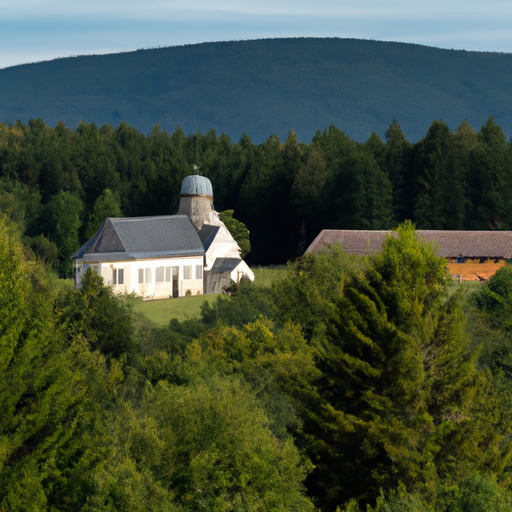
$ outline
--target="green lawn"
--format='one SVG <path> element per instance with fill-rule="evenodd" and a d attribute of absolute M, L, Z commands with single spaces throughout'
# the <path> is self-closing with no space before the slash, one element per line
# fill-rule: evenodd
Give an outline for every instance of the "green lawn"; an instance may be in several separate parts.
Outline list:
<path fill-rule="evenodd" d="M 217 297 L 217 295 L 202 295 L 196 296 L 178 298 L 147 301 L 137 301 L 134 305 L 134 311 L 144 314 L 151 321 L 158 325 L 166 325 L 173 317 L 181 321 L 193 318 L 199 317 L 200 313 L 200 307 L 204 301 L 213 302 Z"/>
<path fill-rule="evenodd" d="M 166 325 L 173 317 L 181 321 L 188 319 L 200 317 L 200 308 L 204 301 L 212 302 L 215 301 L 218 295 L 201 295 L 188 297 L 147 301 L 138 301 L 134 303 L 134 311 L 143 314 L 150 320 L 158 325 Z M 272 282 L 282 276 L 286 267 L 268 267 L 254 268 L 255 278 L 254 284 L 258 286 L 270 286 Z"/>
<path fill-rule="evenodd" d="M 278 279 L 283 276 L 286 270 L 286 266 L 282 266 L 268 267 L 258 267 L 252 268 L 255 275 L 255 279 L 254 284 L 258 286 L 264 286 L 268 287 L 271 286 L 272 282 Z"/>

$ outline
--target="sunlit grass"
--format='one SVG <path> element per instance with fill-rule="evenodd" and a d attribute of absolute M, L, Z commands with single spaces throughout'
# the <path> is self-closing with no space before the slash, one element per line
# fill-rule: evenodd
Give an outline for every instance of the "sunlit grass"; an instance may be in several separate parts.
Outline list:
<path fill-rule="evenodd" d="M 200 317 L 200 308 L 204 301 L 212 302 L 215 301 L 218 295 L 203 295 L 178 298 L 147 301 L 134 301 L 133 308 L 135 312 L 144 314 L 151 321 L 158 325 L 167 325 L 171 319 L 175 318 L 180 321 L 196 318 Z M 284 273 L 286 267 L 262 267 L 258 268 L 254 268 L 255 278 L 254 284 L 258 286 L 270 286 L 273 281 L 280 278 Z"/>
<path fill-rule="evenodd" d="M 276 266 L 272 267 L 258 267 L 252 268 L 255 275 L 255 279 L 254 284 L 258 286 L 263 286 L 270 287 L 273 281 L 281 278 L 284 274 L 286 270 L 286 266 Z"/>
<path fill-rule="evenodd" d="M 175 318 L 180 321 L 200 317 L 200 308 L 204 301 L 212 302 L 216 299 L 217 295 L 200 295 L 187 297 L 146 301 L 137 301 L 133 308 L 135 312 L 142 313 L 150 320 L 158 325 L 167 325 L 171 319 Z"/>

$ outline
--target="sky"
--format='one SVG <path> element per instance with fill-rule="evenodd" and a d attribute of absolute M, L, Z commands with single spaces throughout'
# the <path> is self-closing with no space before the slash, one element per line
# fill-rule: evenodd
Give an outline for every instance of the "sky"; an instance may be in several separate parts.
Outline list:
<path fill-rule="evenodd" d="M 173 46 L 206 42 L 288 37 L 334 37 L 406 42 L 438 47 L 479 51 L 512 52 L 512 2 L 508 0 L 431 0 L 427 1 L 409 0 L 258 0 L 219 0 L 215 2 L 204 0 L 80 0 L 0 0 L 0 68 L 69 56 L 112 53 L 148 48 Z"/>

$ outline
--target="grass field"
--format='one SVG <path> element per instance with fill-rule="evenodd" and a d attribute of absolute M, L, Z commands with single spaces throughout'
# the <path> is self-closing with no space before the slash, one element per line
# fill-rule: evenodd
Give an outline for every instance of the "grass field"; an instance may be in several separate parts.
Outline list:
<path fill-rule="evenodd" d="M 287 266 L 283 266 L 267 267 L 258 267 L 252 268 L 255 275 L 255 279 L 254 284 L 258 286 L 264 286 L 268 287 L 271 286 L 272 282 L 278 279 L 283 276 Z"/>
<path fill-rule="evenodd" d="M 137 301 L 134 305 L 134 311 L 145 315 L 150 320 L 158 325 L 166 325 L 173 317 L 181 321 L 193 318 L 199 317 L 200 313 L 200 308 L 204 301 L 212 302 L 217 299 L 217 295 L 202 295 L 196 296 L 148 301 Z"/>
<path fill-rule="evenodd" d="M 150 320 L 158 325 L 166 325 L 173 317 L 180 321 L 200 317 L 200 308 L 204 301 L 211 303 L 217 299 L 218 295 L 201 295 L 188 297 L 147 301 L 138 301 L 134 303 L 134 311 L 143 314 Z M 260 286 L 270 286 L 272 282 L 282 276 L 286 267 L 264 267 L 253 269 L 255 276 L 255 285 Z"/>

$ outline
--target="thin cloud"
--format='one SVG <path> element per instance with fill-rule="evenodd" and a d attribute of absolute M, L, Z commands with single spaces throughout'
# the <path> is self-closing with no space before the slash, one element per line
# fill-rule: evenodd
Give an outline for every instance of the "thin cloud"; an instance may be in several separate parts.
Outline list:
<path fill-rule="evenodd" d="M 337 17 L 384 16 L 388 18 L 419 18 L 425 16 L 433 17 L 453 13 L 462 16 L 479 14 L 486 17 L 510 16 L 512 10 L 510 3 L 503 0 L 491 0 L 484 3 L 471 0 L 461 5 L 459 0 L 432 0 L 428 2 L 405 0 L 390 0 L 384 4 L 381 0 L 351 0 L 341 3 L 337 0 L 322 0 L 318 3 L 307 0 L 261 0 L 257 2 L 240 2 L 240 0 L 224 0 L 213 3 L 209 0 L 200 0 L 190 1 L 184 9 L 182 0 L 149 0 L 142 2 L 115 0 L 90 0 L 86 2 L 70 2 L 66 0 L 48 0 L 43 3 L 38 0 L 23 0 L 16 2 L 0 0 L 1 17 L 20 18 L 27 16 L 90 16 L 107 15 L 113 18 L 161 19 L 171 17 L 196 17 L 246 15 L 287 15 L 291 16 L 304 15 L 316 17 L 321 16 Z"/>
<path fill-rule="evenodd" d="M 376 0 L 343 1 L 325 0 L 315 3 L 303 0 L 265 0 L 254 3 L 226 0 L 212 4 L 211 0 L 196 0 L 182 8 L 183 3 L 175 0 L 150 0 L 146 3 L 115 0 L 91 0 L 79 3 L 60 0 L 49 0 L 43 4 L 38 0 L 21 0 L 17 2 L 0 0 L 0 67 L 78 54 L 111 53 L 160 46 L 168 46 L 216 41 L 285 37 L 345 37 L 409 42 L 441 47 L 488 51 L 512 51 L 512 31 L 508 29 L 512 20 L 512 5 L 501 0 L 491 0 L 484 4 L 472 0 L 461 6 L 458 0 L 422 2 L 407 0 L 390 0 L 384 4 Z"/>

